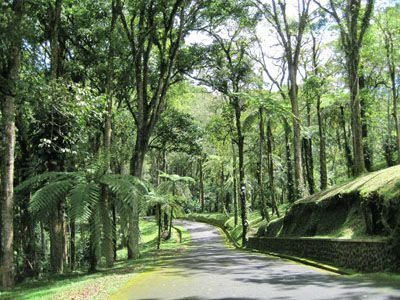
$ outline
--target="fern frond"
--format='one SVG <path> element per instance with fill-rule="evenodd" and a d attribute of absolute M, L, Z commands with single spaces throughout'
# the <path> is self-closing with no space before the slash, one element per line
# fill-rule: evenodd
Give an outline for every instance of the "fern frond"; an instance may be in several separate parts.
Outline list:
<path fill-rule="evenodd" d="M 57 206 L 59 202 L 65 199 L 73 185 L 73 182 L 70 180 L 63 180 L 49 183 L 42 188 L 35 192 L 31 199 L 29 209 L 33 215 L 39 218 L 46 217 L 50 211 L 54 211 Z"/>
<path fill-rule="evenodd" d="M 87 183 L 83 182 L 78 184 L 74 186 L 69 195 L 70 203 L 70 214 L 71 218 L 76 219 L 78 222 L 83 223 L 88 222 L 90 217 L 91 212 L 90 208 L 90 204 L 94 202 L 92 199 L 99 196 L 97 186 L 95 183 Z"/>
<path fill-rule="evenodd" d="M 47 182 L 52 181 L 52 182 L 57 181 L 71 179 L 71 180 L 75 178 L 76 177 L 78 172 L 46 172 L 41 174 L 30 177 L 15 187 L 14 191 L 15 193 L 19 193 L 25 191 L 25 190 L 30 189 L 43 185 Z"/>

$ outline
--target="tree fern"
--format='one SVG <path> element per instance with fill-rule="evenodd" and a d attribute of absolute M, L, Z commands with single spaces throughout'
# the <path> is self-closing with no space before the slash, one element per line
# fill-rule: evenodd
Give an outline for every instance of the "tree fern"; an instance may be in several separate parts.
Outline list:
<path fill-rule="evenodd" d="M 89 224 L 91 253 L 97 257 L 91 263 L 91 268 L 102 254 L 101 249 L 109 249 L 109 244 L 112 244 L 112 235 L 108 234 L 112 231 L 112 225 L 110 211 L 106 208 L 101 200 L 102 194 L 102 185 L 107 186 L 115 197 L 111 198 L 120 215 L 124 227 L 128 229 L 126 225 L 132 218 L 132 211 L 138 208 L 140 203 L 148 192 L 146 185 L 138 179 L 129 175 L 111 175 L 113 174 L 102 175 L 103 173 L 95 169 L 90 169 L 86 172 L 49 172 L 30 178 L 18 186 L 16 191 L 21 192 L 27 189 L 33 189 L 40 188 L 32 196 L 29 207 L 35 218 L 43 220 L 48 220 L 49 214 L 57 210 L 57 205 L 62 201 L 66 201 L 67 212 L 70 218 L 81 224 Z"/>

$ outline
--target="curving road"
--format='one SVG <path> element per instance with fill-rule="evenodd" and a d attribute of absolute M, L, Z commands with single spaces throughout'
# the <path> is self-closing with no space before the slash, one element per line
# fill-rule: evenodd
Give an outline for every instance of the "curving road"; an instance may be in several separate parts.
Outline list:
<path fill-rule="evenodd" d="M 160 267 L 153 271 L 147 272 L 133 279 L 133 283 L 129 284 L 119 291 L 113 298 L 123 299 L 158 300 L 164 299 L 185 300 L 200 300 L 211 299 L 215 300 L 234 299 L 248 300 L 265 299 L 277 300 L 296 299 L 400 299 L 400 289 L 386 288 L 377 286 L 371 283 L 363 283 L 354 281 L 320 270 L 264 255 L 229 249 L 226 248 L 221 237 L 216 229 L 211 226 L 201 223 L 185 221 L 176 221 L 175 223 L 186 227 L 190 233 L 193 242 L 190 250 L 182 256 L 163 263 Z"/>

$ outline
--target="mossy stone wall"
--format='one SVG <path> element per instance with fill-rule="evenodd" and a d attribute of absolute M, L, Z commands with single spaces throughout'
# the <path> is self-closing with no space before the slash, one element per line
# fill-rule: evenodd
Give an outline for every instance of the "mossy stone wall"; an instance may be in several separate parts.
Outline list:
<path fill-rule="evenodd" d="M 348 268 L 363 272 L 378 272 L 394 270 L 398 268 L 398 262 L 395 255 L 391 252 L 389 244 L 383 241 L 350 240 L 336 239 L 312 238 L 289 238 L 251 237 L 248 242 L 247 248 L 253 249 L 261 251 L 278 253 L 310 259 L 335 266 L 344 268 Z"/>

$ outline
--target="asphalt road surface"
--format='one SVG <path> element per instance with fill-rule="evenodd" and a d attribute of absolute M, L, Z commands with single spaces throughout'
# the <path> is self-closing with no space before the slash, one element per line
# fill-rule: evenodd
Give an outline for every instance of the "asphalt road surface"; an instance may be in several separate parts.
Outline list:
<path fill-rule="evenodd" d="M 355 281 L 321 270 L 261 254 L 229 249 L 224 244 L 223 240 L 218 232 L 214 227 L 201 223 L 185 221 L 175 221 L 175 224 L 181 225 L 187 228 L 192 238 L 192 244 L 189 250 L 183 255 L 164 262 L 161 267 L 137 276 L 126 286 L 113 296 L 114 299 L 162 300 L 166 299 L 183 300 L 201 300 L 210 299 L 214 300 L 237 299 L 246 300 L 269 299 L 273 300 L 300 299 L 400 299 L 400 288 L 378 286 L 372 283 Z"/>

